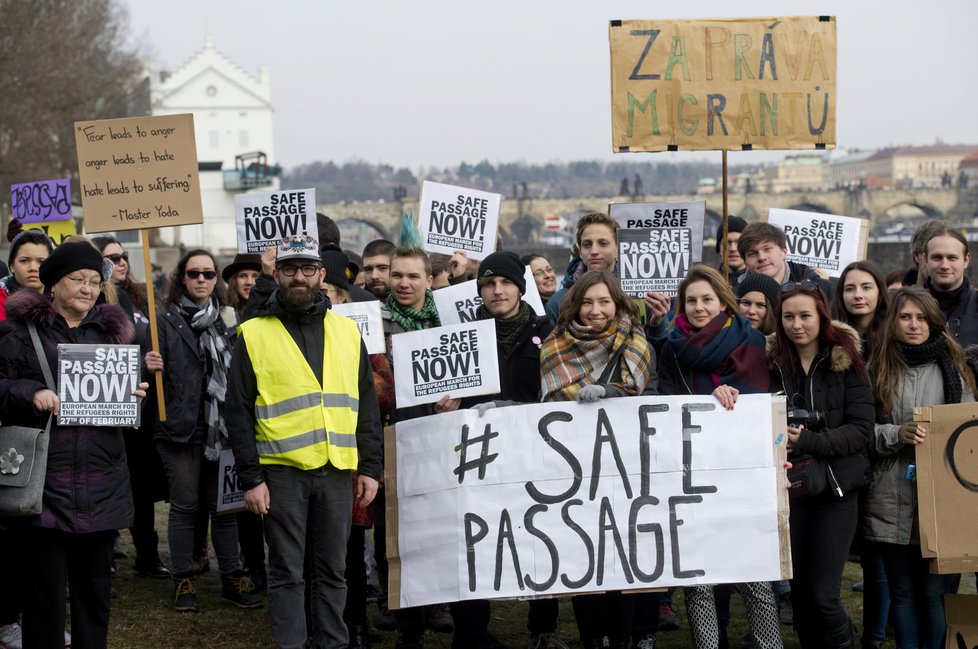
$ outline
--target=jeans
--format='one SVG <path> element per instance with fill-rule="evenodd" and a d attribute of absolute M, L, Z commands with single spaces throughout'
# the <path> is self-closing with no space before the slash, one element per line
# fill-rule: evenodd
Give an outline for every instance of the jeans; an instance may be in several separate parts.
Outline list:
<path fill-rule="evenodd" d="M 348 645 L 348 632 L 343 617 L 347 591 L 345 579 L 347 545 L 352 523 L 353 491 L 351 487 L 351 473 L 326 467 L 309 471 L 278 465 L 263 465 L 271 505 L 265 520 L 269 543 L 268 564 L 268 609 L 273 635 L 277 645 L 283 649 L 300 649 L 306 645 L 307 637 L 304 601 L 306 588 L 303 573 L 306 557 L 306 536 L 311 540 L 310 563 L 311 622 L 308 627 L 315 630 L 310 645 L 315 649 L 342 649 Z"/>
<path fill-rule="evenodd" d="M 849 493 L 840 499 L 833 493 L 825 493 L 805 499 L 792 500 L 790 514 L 791 554 L 794 574 L 791 584 L 794 624 L 802 649 L 828 649 L 851 646 L 851 622 L 843 606 L 840 594 L 842 575 L 858 520 L 857 498 L 855 493 Z"/>
<path fill-rule="evenodd" d="M 880 647 L 885 640 L 886 625 L 888 621 L 890 606 L 890 598 L 885 567 L 880 551 L 880 543 L 864 540 L 861 545 L 860 560 L 863 572 L 864 591 L 863 596 L 863 631 L 861 640 L 862 648 Z"/>
<path fill-rule="evenodd" d="M 212 540 L 222 575 L 229 575 L 240 569 L 237 527 L 234 515 L 217 516 L 216 509 L 218 478 L 218 463 L 204 460 L 204 450 L 201 444 L 184 444 L 159 440 L 155 443 L 168 477 L 170 496 L 170 504 L 168 537 L 171 555 L 172 571 L 175 576 L 188 576 L 192 574 L 192 562 L 195 524 L 201 493 L 205 496 L 211 519 L 211 530 Z"/>
<path fill-rule="evenodd" d="M 943 649 L 946 628 L 943 596 L 950 592 L 950 576 L 930 574 L 928 561 L 921 556 L 920 545 L 903 545 L 878 543 L 888 580 L 891 602 L 891 617 L 897 645 L 902 649 Z"/>

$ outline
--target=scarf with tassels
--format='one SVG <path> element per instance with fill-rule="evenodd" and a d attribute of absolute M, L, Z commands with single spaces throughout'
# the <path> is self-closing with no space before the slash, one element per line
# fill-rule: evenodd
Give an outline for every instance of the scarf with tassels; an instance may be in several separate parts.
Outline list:
<path fill-rule="evenodd" d="M 205 364 L 205 378 L 207 383 L 203 397 L 206 434 L 204 453 L 208 460 L 215 461 L 219 459 L 221 449 L 227 447 L 227 431 L 223 412 L 227 389 L 227 384 L 231 355 L 227 339 L 216 326 L 221 314 L 217 300 L 213 295 L 202 308 L 185 296 L 182 296 L 180 302 L 180 306 L 190 322 L 190 327 L 198 336 L 198 347 Z"/>
<path fill-rule="evenodd" d="M 428 328 L 440 326 L 440 321 L 431 290 L 427 289 L 425 293 L 425 300 L 421 309 L 417 310 L 401 305 L 395 300 L 393 295 L 388 295 L 386 305 L 391 315 L 391 320 L 402 328 L 405 332 L 422 330 Z"/>
<path fill-rule="evenodd" d="M 737 388 L 741 393 L 759 393 L 768 391 L 770 381 L 765 356 L 765 337 L 742 316 L 722 312 L 698 331 L 691 325 L 684 314 L 678 315 L 666 341 L 675 353 L 681 374 L 692 394 L 711 394 L 717 386 L 726 385 Z"/>
<path fill-rule="evenodd" d="M 586 385 L 597 383 L 615 352 L 621 348 L 617 371 L 613 368 L 608 383 L 623 388 L 629 395 L 637 395 L 642 393 L 650 377 L 651 351 L 642 328 L 623 315 L 603 329 L 596 330 L 573 321 L 561 330 L 554 330 L 544 343 L 541 352 L 541 369 L 543 401 L 567 401 L 576 400 L 578 392 Z"/>

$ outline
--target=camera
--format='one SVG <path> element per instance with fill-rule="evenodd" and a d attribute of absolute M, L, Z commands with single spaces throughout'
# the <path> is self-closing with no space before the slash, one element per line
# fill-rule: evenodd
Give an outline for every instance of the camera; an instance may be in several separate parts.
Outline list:
<path fill-rule="evenodd" d="M 787 412 L 787 422 L 789 426 L 797 428 L 803 427 L 814 432 L 824 430 L 826 422 L 824 411 L 816 409 L 809 410 L 800 408 L 790 408 Z"/>

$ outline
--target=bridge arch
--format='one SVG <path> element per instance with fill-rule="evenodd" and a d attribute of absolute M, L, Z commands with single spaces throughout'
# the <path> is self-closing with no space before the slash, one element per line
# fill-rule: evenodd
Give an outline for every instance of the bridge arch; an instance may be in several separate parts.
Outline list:
<path fill-rule="evenodd" d="M 832 213 L 830 209 L 824 205 L 807 201 L 803 201 L 789 207 L 788 209 L 798 210 L 803 211 L 826 214 Z"/>

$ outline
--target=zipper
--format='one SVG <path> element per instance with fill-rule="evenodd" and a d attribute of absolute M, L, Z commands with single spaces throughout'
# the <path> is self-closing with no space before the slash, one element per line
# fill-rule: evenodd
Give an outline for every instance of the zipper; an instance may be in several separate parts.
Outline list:
<path fill-rule="evenodd" d="M 844 496 L 843 491 L 840 486 L 829 461 L 830 460 L 825 460 L 828 476 L 832 484 L 833 489 L 840 499 Z M 824 359 L 824 356 L 820 356 L 812 368 L 810 369 L 808 379 L 810 392 L 809 407 L 810 409 L 814 408 L 814 396 L 812 376 L 814 375 L 814 372 Z"/>

